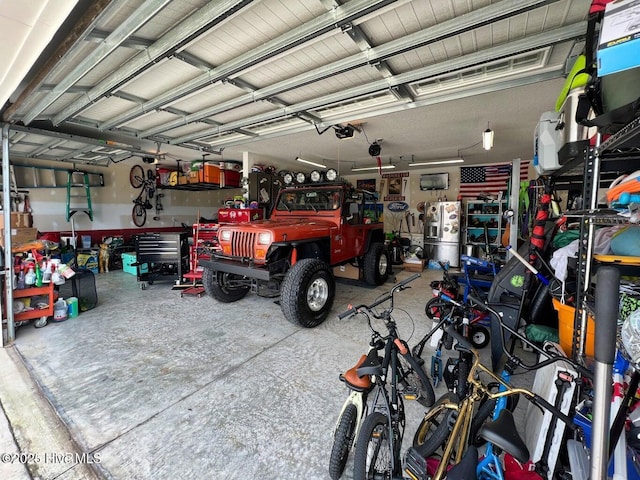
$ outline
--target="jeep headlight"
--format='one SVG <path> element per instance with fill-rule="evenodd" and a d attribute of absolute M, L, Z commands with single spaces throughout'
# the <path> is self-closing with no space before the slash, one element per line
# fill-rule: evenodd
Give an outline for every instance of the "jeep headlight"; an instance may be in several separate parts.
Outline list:
<path fill-rule="evenodd" d="M 219 237 L 220 241 L 230 241 L 232 236 L 232 234 L 231 230 L 224 230 L 219 233 Z"/>
<path fill-rule="evenodd" d="M 271 233 L 269 232 L 263 232 L 258 234 L 257 243 L 260 245 L 270 245 L 272 241 Z"/>

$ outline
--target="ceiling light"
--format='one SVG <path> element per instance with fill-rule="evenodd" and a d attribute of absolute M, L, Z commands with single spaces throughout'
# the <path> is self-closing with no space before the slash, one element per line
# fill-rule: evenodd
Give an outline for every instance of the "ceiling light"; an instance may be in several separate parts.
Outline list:
<path fill-rule="evenodd" d="M 482 138 L 483 148 L 486 150 L 490 150 L 493 146 L 494 135 L 494 131 L 489 128 L 487 128 L 482 134 Z"/>
<path fill-rule="evenodd" d="M 314 162 L 298 157 L 296 157 L 296 160 L 300 162 L 314 166 L 320 168 L 327 168 L 327 166 L 319 163 Z"/>
<path fill-rule="evenodd" d="M 394 165 L 381 165 L 381 166 L 361 167 L 352 168 L 351 170 L 352 172 L 363 171 L 375 170 L 382 169 L 394 169 L 397 167 Z"/>
<path fill-rule="evenodd" d="M 431 161 L 417 162 L 413 162 L 408 164 L 409 167 L 422 166 L 436 165 L 449 164 L 462 163 L 465 161 L 461 158 L 454 158 L 456 159 L 437 160 Z"/>

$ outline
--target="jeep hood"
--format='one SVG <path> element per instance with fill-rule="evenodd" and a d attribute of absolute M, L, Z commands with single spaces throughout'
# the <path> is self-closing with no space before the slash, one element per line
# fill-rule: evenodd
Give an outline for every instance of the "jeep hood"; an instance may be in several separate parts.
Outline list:
<path fill-rule="evenodd" d="M 288 241 L 299 239 L 312 238 L 330 235 L 332 231 L 339 230 L 335 223 L 327 220 L 319 219 L 309 220 L 308 218 L 300 219 L 302 218 L 281 219 L 275 220 L 265 220 L 249 223 L 220 225 L 220 229 L 226 229 L 239 230 L 247 232 L 257 232 L 272 231 L 273 242 Z"/>

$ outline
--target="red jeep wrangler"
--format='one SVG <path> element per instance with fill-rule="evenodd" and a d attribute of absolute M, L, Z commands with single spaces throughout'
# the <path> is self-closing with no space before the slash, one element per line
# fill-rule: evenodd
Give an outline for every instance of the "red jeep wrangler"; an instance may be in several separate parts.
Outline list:
<path fill-rule="evenodd" d="M 224 224 L 219 227 L 218 238 L 221 250 L 212 255 L 210 261 L 200 261 L 203 268 L 203 284 L 206 292 L 219 301 L 227 303 L 239 300 L 250 291 L 266 297 L 280 297 L 280 304 L 286 320 L 306 327 L 316 327 L 327 317 L 334 299 L 336 283 L 331 268 L 348 263 L 361 269 L 363 280 L 372 285 L 381 285 L 387 280 L 391 267 L 390 255 L 384 242 L 383 224 L 379 220 L 376 208 L 376 194 L 355 189 L 349 184 L 333 182 L 285 187 L 281 190 L 269 219 L 248 223 Z"/>

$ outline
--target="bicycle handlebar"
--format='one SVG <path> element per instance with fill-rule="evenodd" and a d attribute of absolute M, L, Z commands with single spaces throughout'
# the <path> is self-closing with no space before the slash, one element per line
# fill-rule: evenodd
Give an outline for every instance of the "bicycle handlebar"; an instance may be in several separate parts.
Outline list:
<path fill-rule="evenodd" d="M 393 295 L 396 291 L 405 289 L 407 284 L 413 281 L 421 276 L 420 272 L 415 274 L 400 282 L 396 284 L 385 294 L 370 305 L 364 305 L 364 304 L 356 306 L 349 305 L 349 309 L 342 313 L 337 315 L 337 318 L 340 320 L 358 313 L 358 311 L 362 309 L 371 310 L 377 306 L 393 297 Z"/>
<path fill-rule="evenodd" d="M 495 310 L 484 302 L 470 295 L 467 298 L 473 303 L 475 308 L 488 313 L 498 320 L 500 327 L 500 333 L 502 337 L 502 348 L 503 352 L 510 360 L 515 362 L 519 366 L 527 371 L 536 370 L 557 361 L 564 361 L 570 364 L 584 376 L 588 378 L 592 378 L 592 372 L 570 358 L 562 356 L 555 356 L 551 353 L 530 342 L 517 331 L 511 328 L 503 322 L 502 316 Z M 526 343 L 539 354 L 547 357 L 547 360 L 542 360 L 535 364 L 528 364 L 511 353 L 506 347 L 504 339 L 504 331 L 506 330 L 518 339 Z"/>

